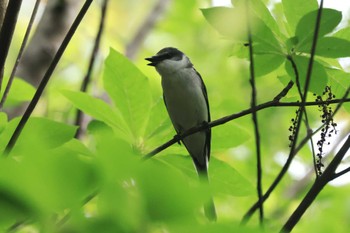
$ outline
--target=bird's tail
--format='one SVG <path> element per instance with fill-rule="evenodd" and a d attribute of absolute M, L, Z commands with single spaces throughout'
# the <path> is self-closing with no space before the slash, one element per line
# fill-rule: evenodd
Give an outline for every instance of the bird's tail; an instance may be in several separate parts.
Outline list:
<path fill-rule="evenodd" d="M 216 221 L 217 219 L 216 210 L 213 198 L 210 194 L 210 198 L 204 205 L 204 213 L 208 220 L 211 221 Z M 207 169 L 198 169 L 198 166 L 197 168 L 198 174 L 201 182 L 202 182 L 207 185 L 209 185 L 209 179 Z"/>

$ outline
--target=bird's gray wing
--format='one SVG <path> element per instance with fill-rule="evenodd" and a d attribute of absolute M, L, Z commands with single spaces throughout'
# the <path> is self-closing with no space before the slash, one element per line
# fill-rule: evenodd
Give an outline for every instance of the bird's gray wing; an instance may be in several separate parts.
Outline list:
<path fill-rule="evenodd" d="M 200 79 L 202 92 L 206 102 L 207 108 L 208 120 L 207 124 L 208 123 L 211 121 L 210 112 L 208 97 L 206 87 L 201 76 L 198 71 L 194 68 L 193 68 L 196 73 Z M 208 158 L 208 162 L 210 158 L 211 142 L 211 130 L 212 129 L 208 128 L 206 134 L 206 140 L 205 145 Z"/>

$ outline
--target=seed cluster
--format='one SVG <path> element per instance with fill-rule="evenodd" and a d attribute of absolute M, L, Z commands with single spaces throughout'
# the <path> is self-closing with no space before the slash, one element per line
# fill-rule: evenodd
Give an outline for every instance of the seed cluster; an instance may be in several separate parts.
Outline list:
<path fill-rule="evenodd" d="M 320 116 L 322 120 L 321 121 L 323 125 L 321 129 L 321 138 L 317 141 L 318 153 L 315 155 L 317 156 L 316 161 L 316 168 L 318 175 L 322 175 L 322 167 L 323 169 L 324 165 L 322 162 L 323 152 L 323 148 L 324 144 L 329 145 L 330 143 L 328 139 L 332 137 L 332 135 L 337 134 L 337 132 L 336 128 L 337 124 L 334 122 L 333 115 L 333 111 L 329 103 L 329 101 L 330 101 L 335 98 L 335 95 L 333 94 L 330 86 L 326 86 L 324 91 L 322 94 L 322 96 L 314 94 L 315 97 L 316 95 L 316 102 L 317 102 L 321 103 L 318 105 L 319 110 L 322 114 Z"/>
<path fill-rule="evenodd" d="M 289 128 L 290 133 L 291 133 L 289 137 L 289 142 L 290 140 L 289 147 L 292 147 L 293 142 L 295 138 L 296 130 L 297 123 L 299 119 L 301 110 L 299 109 L 301 108 L 298 108 L 295 113 L 296 114 L 295 118 L 292 118 L 291 120 L 292 124 Z"/>

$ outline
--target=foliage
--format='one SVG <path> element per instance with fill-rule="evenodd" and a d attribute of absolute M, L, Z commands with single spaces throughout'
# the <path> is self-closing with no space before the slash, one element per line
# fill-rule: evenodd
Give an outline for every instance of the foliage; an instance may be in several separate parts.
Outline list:
<path fill-rule="evenodd" d="M 168 40 L 186 52 L 202 75 L 207 86 L 213 121 L 217 119 L 220 124 L 212 126 L 212 154 L 210 162 L 210 187 L 199 183 L 191 160 L 183 146 L 174 144 L 147 161 L 140 159 L 151 151 L 174 137 L 174 132 L 165 110 L 156 73 L 147 68 L 144 63 L 133 62 L 112 47 L 104 60 L 101 85 L 97 84 L 100 92 L 105 91 L 108 98 L 64 88 L 71 85 L 54 82 L 46 98 L 56 109 L 48 107 L 49 116 L 31 116 L 26 124 L 10 154 L 0 159 L 0 231 L 5 232 L 224 232 L 263 232 L 256 224 L 240 225 L 240 220 L 256 198 L 254 185 L 256 181 L 255 140 L 252 131 L 252 123 L 250 117 L 242 118 L 252 112 L 249 107 L 251 88 L 248 80 L 249 46 L 253 47 L 254 73 L 257 78 L 261 142 L 263 158 L 263 189 L 267 189 L 282 168 L 276 162 L 281 154 L 288 154 L 288 129 L 292 118 L 296 119 L 295 110 L 307 124 L 300 128 L 299 143 L 307 134 L 308 123 L 314 130 L 323 124 L 317 105 L 328 109 L 330 103 L 318 104 L 313 95 L 322 96 L 326 87 L 331 86 L 332 94 L 340 101 L 350 84 L 349 74 L 340 65 L 338 58 L 350 57 L 350 42 L 349 27 L 338 28 L 342 18 L 341 12 L 333 9 L 323 9 L 310 79 L 309 94 L 306 100 L 317 107 L 307 106 L 308 120 L 301 112 L 300 104 L 308 75 L 318 9 L 317 0 L 283 0 L 270 11 L 263 0 L 233 1 L 233 7 L 212 7 L 199 9 L 198 2 L 194 1 L 175 1 L 167 17 L 158 24 L 150 38 L 160 43 L 149 42 L 147 54 L 156 52 L 164 42 L 160 39 L 169 32 L 179 36 Z M 329 215 L 327 208 L 340 202 L 338 197 L 346 202 L 350 200 L 345 194 L 349 188 L 328 186 L 313 205 L 318 214 L 307 213 L 295 232 L 321 232 L 315 227 L 326 226 L 327 231 L 337 225 L 340 232 L 346 232 L 349 225 L 346 221 L 339 224 L 338 216 L 349 214 L 336 208 Z M 271 195 L 264 205 L 266 214 L 265 229 L 270 232 L 278 231 L 308 189 L 304 187 L 295 196 L 291 187 L 302 183 L 293 180 L 294 173 L 290 172 Z M 16 78 L 4 108 L 13 107 L 31 99 L 34 92 L 33 87 Z M 61 101 L 66 101 L 92 118 L 83 137 L 79 139 L 75 138 L 77 127 L 70 124 L 73 114 L 67 106 L 62 106 Z M 8 119 L 6 113 L 0 111 L 0 151 L 4 151 L 19 122 L 20 118 Z M 213 194 L 219 217 L 218 223 L 209 223 L 202 213 L 202 206 Z M 309 148 L 303 147 L 293 159 L 302 162 L 303 166 L 313 170 L 313 158 Z M 294 84 L 281 99 L 273 100 L 291 80 Z M 350 109 L 347 102 L 340 111 L 344 119 L 349 116 L 344 109 Z M 56 111 L 67 112 L 60 118 L 54 115 Z M 254 43 L 247 44 L 249 32 Z M 341 117 L 335 119 L 331 117 L 332 125 L 338 120 L 343 121 Z M 227 122 L 221 117 L 229 116 L 233 118 Z M 243 110 L 249 112 L 236 117 Z M 194 44 L 198 49 L 193 49 L 189 44 Z M 318 164 L 330 164 L 327 160 Z M 327 156 L 333 158 L 334 151 Z M 313 179 L 304 174 L 306 180 Z M 311 225 L 304 223 L 311 219 Z"/>

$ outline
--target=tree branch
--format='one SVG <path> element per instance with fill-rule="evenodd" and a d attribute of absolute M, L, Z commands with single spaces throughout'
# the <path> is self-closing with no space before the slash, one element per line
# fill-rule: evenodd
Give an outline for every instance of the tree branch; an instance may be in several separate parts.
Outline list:
<path fill-rule="evenodd" d="M 294 227 L 299 221 L 308 208 L 316 198 L 318 194 L 322 191 L 326 184 L 334 178 L 335 171 L 338 166 L 344 157 L 350 146 L 350 135 L 339 151 L 321 176 L 317 179 L 315 181 L 313 185 L 308 192 L 300 204 L 290 217 L 283 227 L 280 232 L 291 232 Z"/>
<path fill-rule="evenodd" d="M 13 80 L 15 76 L 16 71 L 21 58 L 25 47 L 29 38 L 30 33 L 33 25 L 34 20 L 36 16 L 38 8 L 40 4 L 40 0 L 36 0 L 36 2 L 33 9 L 32 14 L 25 33 L 20 49 L 18 54 L 13 68 L 9 79 L 3 95 L 0 102 L 0 111 L 2 111 L 3 106 L 6 100 L 12 84 Z"/>
<path fill-rule="evenodd" d="M 83 18 L 89 8 L 89 7 L 93 0 L 86 0 L 84 4 L 72 25 L 63 41 L 54 58 L 43 78 L 29 105 L 21 119 L 10 139 L 5 149 L 4 156 L 8 156 L 15 144 L 24 127 L 30 116 L 37 104 L 47 84 L 51 77 L 53 72 L 62 56 L 66 48 Z"/>
<path fill-rule="evenodd" d="M 81 86 L 80 91 L 85 92 L 86 92 L 88 86 L 90 82 L 93 69 L 93 65 L 94 65 L 99 48 L 101 41 L 102 33 L 103 33 L 106 16 L 107 7 L 109 0 L 104 0 L 101 7 L 101 15 L 99 27 L 95 40 L 94 46 L 92 51 L 88 68 L 87 73 L 84 78 Z M 76 114 L 75 125 L 79 127 L 78 128 L 75 135 L 75 138 L 79 138 L 81 136 L 82 130 L 83 116 L 84 116 L 83 112 L 79 109 L 78 108 Z"/>
<path fill-rule="evenodd" d="M 9 1 L 8 5 L 4 19 L 3 24 L 1 28 L 0 35 L 0 55 L 1 53 L 0 60 L 0 92 L 2 86 L 4 71 L 5 63 L 8 53 L 11 42 L 16 25 L 18 14 L 20 10 L 22 2 L 22 0 L 16 0 L 18 1 L 11 0 L 13 1 Z"/>

